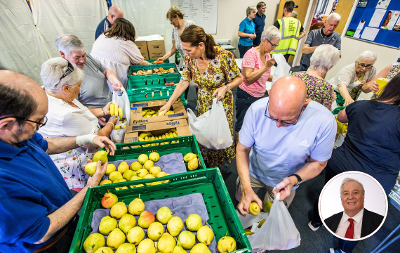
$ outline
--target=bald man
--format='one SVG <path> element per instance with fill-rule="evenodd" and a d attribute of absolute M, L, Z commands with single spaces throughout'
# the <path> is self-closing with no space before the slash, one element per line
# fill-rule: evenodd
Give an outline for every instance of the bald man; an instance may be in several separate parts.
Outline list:
<path fill-rule="evenodd" d="M 103 33 L 111 27 L 114 22 L 117 18 L 123 18 L 124 16 L 123 12 L 118 6 L 114 5 L 109 8 L 108 14 L 99 24 L 96 30 L 95 35 L 95 40 Z"/>
<path fill-rule="evenodd" d="M 86 192 L 89 187 L 97 186 L 105 173 L 107 164 L 98 163 L 96 173 L 88 179 L 87 184 L 82 190 L 73 197 L 68 187 L 60 173 L 48 154 L 58 154 L 81 146 L 93 144 L 111 149 L 112 155 L 116 147 L 108 138 L 95 135 L 90 135 L 45 139 L 36 131 L 47 122 L 48 101 L 44 90 L 35 82 L 29 78 L 11 71 L 0 70 L 0 213 L 0 252 L 68 252 L 74 233 L 77 221 L 75 217 L 82 205 Z"/>
<path fill-rule="evenodd" d="M 306 98 L 307 93 L 306 86 L 301 79 L 291 76 L 279 78 L 269 91 L 269 97 L 261 99 L 253 103 L 247 111 L 239 137 L 236 154 L 237 158 L 237 168 L 239 176 L 237 183 L 236 197 L 239 201 L 238 210 L 243 216 L 249 212 L 249 206 L 252 201 L 256 202 L 262 207 L 264 202 L 274 200 L 274 194 L 280 192 L 280 200 L 283 200 L 288 208 L 294 197 L 295 190 L 301 183 L 315 177 L 325 168 L 327 161 L 331 156 L 336 132 L 336 122 L 332 113 L 322 105 Z M 256 194 L 260 188 L 267 188 L 263 203 Z"/>

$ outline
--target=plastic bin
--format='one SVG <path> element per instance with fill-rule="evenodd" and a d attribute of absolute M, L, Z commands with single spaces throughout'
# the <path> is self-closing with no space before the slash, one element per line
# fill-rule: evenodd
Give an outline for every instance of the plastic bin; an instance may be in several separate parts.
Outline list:
<path fill-rule="evenodd" d="M 117 149 L 114 156 L 108 156 L 109 161 L 114 161 L 130 159 L 137 159 L 140 154 L 149 154 L 152 152 L 156 152 L 160 154 L 160 156 L 173 153 L 180 152 L 184 156 L 188 153 L 195 153 L 198 157 L 199 163 L 199 167 L 197 170 L 206 168 L 204 161 L 201 154 L 200 149 L 195 136 L 191 135 L 192 136 L 184 136 L 165 139 L 161 139 L 153 141 L 149 141 L 128 143 L 122 143 L 116 144 Z M 142 145 L 157 143 L 157 144 L 164 143 L 169 142 L 168 144 L 162 145 L 142 147 Z M 180 141 L 174 143 L 171 141 Z M 187 168 L 187 162 L 186 165 Z"/>
<path fill-rule="evenodd" d="M 183 174 L 170 175 L 162 178 L 141 180 L 139 184 L 166 180 L 170 180 L 166 183 L 157 185 L 146 186 L 135 188 L 130 188 L 129 185 L 136 185 L 139 181 L 129 181 L 111 185 L 106 185 L 89 188 L 86 194 L 76 231 L 70 249 L 70 253 L 79 253 L 84 252 L 82 247 L 85 240 L 92 230 L 90 226 L 94 210 L 101 208 L 101 200 L 104 194 L 109 191 L 117 195 L 120 201 L 124 200 L 125 203 L 129 203 L 140 194 L 140 198 L 144 201 L 163 199 L 197 193 L 202 193 L 209 216 L 208 224 L 212 227 L 217 241 L 227 233 L 235 239 L 237 244 L 237 250 L 234 252 L 251 252 L 251 247 L 249 242 L 237 215 L 220 172 L 218 168 L 210 169 L 190 172 Z M 126 190 L 115 190 L 116 185 L 121 186 L 129 186 Z"/>
<path fill-rule="evenodd" d="M 179 73 L 168 73 L 170 74 L 150 75 L 146 75 L 136 76 L 133 78 L 129 78 L 127 86 L 129 91 L 130 90 L 140 88 L 150 88 L 161 87 L 165 87 L 165 83 L 168 82 L 179 83 L 181 76 Z"/>
<path fill-rule="evenodd" d="M 151 59 L 146 61 L 150 62 L 148 63 L 152 63 L 158 59 Z M 167 59 L 163 61 L 165 62 L 163 63 L 170 63 L 169 59 Z"/>
<path fill-rule="evenodd" d="M 157 100 L 165 99 L 165 100 L 169 99 L 172 95 L 175 89 L 175 86 L 163 86 L 165 87 L 145 88 L 141 88 L 133 90 L 129 90 L 129 89 L 126 91 L 128 96 L 129 100 L 130 103 L 146 101 Z M 183 92 L 179 98 L 180 98 L 184 105 L 185 107 L 187 104 L 187 102 L 185 98 L 185 92 Z"/>
<path fill-rule="evenodd" d="M 129 80 L 130 78 L 134 78 L 137 76 L 132 76 L 132 73 L 141 70 L 147 70 L 157 68 L 162 68 L 165 70 L 167 70 L 171 68 L 174 68 L 175 72 L 173 73 L 179 73 L 179 72 L 175 64 L 176 63 L 164 63 L 162 64 L 141 65 L 132 65 L 129 67 L 128 74 Z M 158 74 L 150 74 L 153 75 L 160 75 Z"/>

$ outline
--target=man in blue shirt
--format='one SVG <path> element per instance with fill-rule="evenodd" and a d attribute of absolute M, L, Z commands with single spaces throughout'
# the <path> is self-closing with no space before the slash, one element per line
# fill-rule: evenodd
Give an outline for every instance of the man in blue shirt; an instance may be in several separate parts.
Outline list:
<path fill-rule="evenodd" d="M 255 17 L 253 21 L 255 24 L 255 29 L 256 37 L 253 42 L 253 46 L 257 46 L 260 44 L 261 40 L 261 36 L 264 29 L 266 15 L 264 14 L 266 9 L 266 5 L 265 2 L 259 2 L 256 7 L 257 7 L 257 12 Z"/>
<path fill-rule="evenodd" d="M 86 186 L 73 197 L 60 173 L 48 154 L 56 154 L 81 146 L 93 144 L 110 149 L 113 155 L 116 146 L 107 138 L 94 135 L 46 139 L 37 133 L 38 128 L 46 124 L 48 107 L 47 97 L 44 90 L 32 80 L 24 76 L 11 71 L 0 70 L 0 214 L 0 252 L 41 252 L 47 250 L 54 252 L 68 252 L 76 224 L 74 218 L 81 207 L 88 187 L 97 186 L 106 170 L 107 162 L 103 165 L 98 161 L 96 173 L 88 181 Z M 64 75 L 69 74 L 68 69 Z"/>
<path fill-rule="evenodd" d="M 253 103 L 246 113 L 242 128 L 239 134 L 239 142 L 237 146 L 237 168 L 239 176 L 236 197 L 240 201 L 238 205 L 239 212 L 245 215 L 249 212 L 249 204 L 255 200 L 262 208 L 264 202 L 273 200 L 276 193 L 280 192 L 280 200 L 285 202 L 288 207 L 294 198 L 295 190 L 300 183 L 311 179 L 318 175 L 325 167 L 332 152 L 336 131 L 336 122 L 332 113 L 319 103 L 306 99 L 307 93 L 306 85 L 301 79 L 291 76 L 281 78 L 276 81 L 269 93 L 269 97 L 261 99 Z M 267 193 L 262 203 L 256 193 L 260 188 L 267 188 Z"/>
<path fill-rule="evenodd" d="M 117 18 L 123 18 L 123 12 L 118 6 L 114 5 L 109 8 L 108 15 L 101 21 L 97 27 L 95 34 L 95 40 L 105 31 L 109 29 Z"/>
<path fill-rule="evenodd" d="M 253 44 L 253 40 L 256 38 L 255 29 L 255 25 L 253 21 L 251 21 L 255 18 L 256 14 L 256 7 L 254 6 L 250 6 L 246 9 L 246 13 L 247 17 L 240 23 L 239 28 L 238 34 L 239 38 L 238 47 L 240 54 L 240 58 L 243 58 L 244 54 L 251 48 Z"/>

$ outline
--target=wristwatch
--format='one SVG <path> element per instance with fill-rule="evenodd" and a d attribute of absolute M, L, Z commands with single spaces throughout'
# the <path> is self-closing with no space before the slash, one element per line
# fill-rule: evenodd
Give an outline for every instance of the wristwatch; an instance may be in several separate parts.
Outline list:
<path fill-rule="evenodd" d="M 298 187 L 302 182 L 302 180 L 300 176 L 296 174 L 292 174 L 287 177 L 295 176 L 296 177 L 298 181 L 297 184 L 294 185 L 294 187 Z"/>
<path fill-rule="evenodd" d="M 229 92 L 230 91 L 230 87 L 226 84 L 225 86 L 227 87 L 227 91 L 225 92 Z"/>

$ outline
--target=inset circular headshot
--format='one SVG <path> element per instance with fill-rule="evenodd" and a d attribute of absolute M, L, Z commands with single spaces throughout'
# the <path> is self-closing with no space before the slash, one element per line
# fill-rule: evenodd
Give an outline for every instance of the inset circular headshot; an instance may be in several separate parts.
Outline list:
<path fill-rule="evenodd" d="M 335 236 L 344 240 L 356 241 L 365 239 L 371 236 L 378 231 L 383 224 L 387 216 L 388 206 L 387 197 L 384 190 L 378 181 L 371 176 L 365 173 L 356 171 L 349 171 L 337 175 L 327 182 L 322 191 L 319 200 L 319 209 L 320 217 L 325 227 Z"/>

